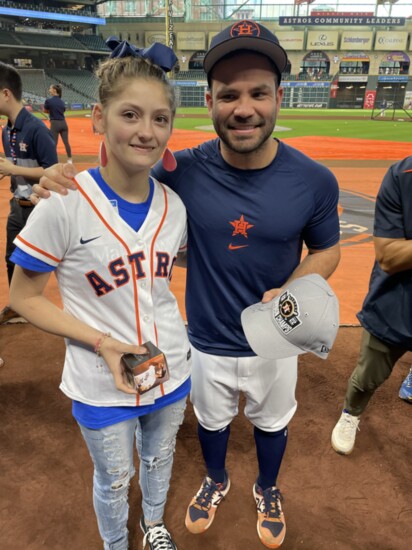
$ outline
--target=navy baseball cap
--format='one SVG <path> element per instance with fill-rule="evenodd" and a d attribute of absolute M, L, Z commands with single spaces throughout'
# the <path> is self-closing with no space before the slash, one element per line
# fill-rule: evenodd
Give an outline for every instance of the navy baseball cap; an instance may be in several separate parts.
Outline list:
<path fill-rule="evenodd" d="M 217 62 L 222 58 L 230 53 L 240 50 L 245 50 L 254 51 L 262 54 L 269 58 L 274 65 L 280 84 L 281 74 L 286 68 L 288 60 L 286 51 L 281 47 L 277 38 L 270 30 L 255 21 L 241 20 L 228 27 L 213 37 L 209 48 L 204 58 L 203 66 L 206 73 L 209 74 Z"/>

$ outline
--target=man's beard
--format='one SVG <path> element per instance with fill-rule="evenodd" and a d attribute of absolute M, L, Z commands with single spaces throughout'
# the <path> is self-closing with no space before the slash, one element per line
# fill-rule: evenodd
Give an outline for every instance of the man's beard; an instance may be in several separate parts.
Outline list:
<path fill-rule="evenodd" d="M 226 148 L 235 153 L 242 154 L 247 154 L 255 152 L 258 153 L 263 147 L 272 135 L 275 125 L 275 119 L 272 124 L 261 127 L 259 129 L 263 130 L 263 133 L 252 139 L 246 136 L 242 139 L 242 135 L 234 139 L 230 136 L 230 131 L 223 127 L 223 125 L 215 125 L 215 130 L 217 134 L 226 147 Z"/>

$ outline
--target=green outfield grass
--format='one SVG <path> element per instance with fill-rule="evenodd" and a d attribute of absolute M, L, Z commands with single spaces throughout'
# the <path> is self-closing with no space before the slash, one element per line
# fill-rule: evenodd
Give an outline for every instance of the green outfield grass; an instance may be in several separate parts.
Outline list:
<path fill-rule="evenodd" d="M 288 129 L 289 130 L 275 132 L 280 138 L 287 137 L 319 136 L 340 137 L 408 142 L 412 142 L 412 118 L 407 121 L 398 120 L 405 117 L 405 113 L 401 111 L 395 112 L 395 118 L 391 121 L 392 111 L 388 111 L 388 116 L 379 120 L 371 120 L 372 111 L 335 109 L 331 110 L 321 109 L 282 109 L 278 117 L 277 126 Z M 174 128 L 194 130 L 207 126 L 211 126 L 210 118 L 197 118 L 196 115 L 207 115 L 207 108 L 183 108 L 178 110 L 180 117 L 175 120 Z M 299 116 L 303 117 L 291 119 L 287 116 Z M 315 120 L 304 117 L 320 117 Z M 338 120 L 330 119 L 330 117 L 337 118 Z"/>
<path fill-rule="evenodd" d="M 354 109 L 322 109 L 286 108 L 282 107 L 281 111 L 281 115 L 288 116 L 310 116 L 329 117 L 331 116 L 344 118 L 349 116 L 352 117 L 357 117 L 360 119 L 370 119 L 372 114 L 372 110 Z M 202 108 L 179 108 L 177 113 L 181 115 L 194 115 L 199 114 L 206 115 L 208 111 L 206 107 Z M 404 115 L 404 111 L 398 110 L 394 113 L 400 116 Z M 388 109 L 387 113 L 392 116 L 392 111 Z M 412 109 L 408 112 L 412 117 Z M 375 116 L 379 110 L 379 109 L 375 110 Z"/>
<path fill-rule="evenodd" d="M 290 130 L 278 132 L 279 137 L 323 136 L 367 139 L 406 142 L 412 142 L 412 122 L 404 122 L 398 121 L 362 119 L 358 120 L 347 120 L 343 117 L 339 120 L 307 120 L 283 119 L 280 115 L 277 122 L 278 126 L 284 128 L 290 128 Z"/>
<path fill-rule="evenodd" d="M 283 108 L 278 116 L 277 125 L 280 129 L 274 134 L 281 138 L 286 137 L 322 136 L 382 140 L 389 141 L 412 142 L 412 118 L 405 122 L 405 112 L 396 110 L 394 120 L 392 120 L 392 111 L 388 110 L 386 118 L 376 120 L 371 119 L 372 111 L 359 110 L 325 109 L 289 109 Z M 177 112 L 178 116 L 175 120 L 174 127 L 178 129 L 197 130 L 209 127 L 211 132 L 214 130 L 206 108 L 179 108 Z M 69 111 L 65 114 L 68 118 L 81 116 L 90 117 L 90 110 L 82 110 L 80 111 Z M 33 113 L 40 117 L 44 118 L 43 114 Z M 319 117 L 314 120 L 307 117 Z M 196 117 L 201 114 L 203 118 Z M 294 118 L 299 116 L 303 118 Z"/>

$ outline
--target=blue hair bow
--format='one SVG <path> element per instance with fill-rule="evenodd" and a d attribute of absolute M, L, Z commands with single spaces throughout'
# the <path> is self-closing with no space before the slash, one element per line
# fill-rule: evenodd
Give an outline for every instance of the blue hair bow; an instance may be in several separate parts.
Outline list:
<path fill-rule="evenodd" d="M 126 41 L 121 41 L 116 37 L 112 36 L 107 39 L 106 43 L 109 48 L 113 50 L 109 58 L 139 57 L 150 60 L 153 63 L 161 67 L 164 72 L 169 72 L 177 62 L 177 57 L 171 48 L 161 43 L 154 43 L 148 48 L 139 48 Z"/>

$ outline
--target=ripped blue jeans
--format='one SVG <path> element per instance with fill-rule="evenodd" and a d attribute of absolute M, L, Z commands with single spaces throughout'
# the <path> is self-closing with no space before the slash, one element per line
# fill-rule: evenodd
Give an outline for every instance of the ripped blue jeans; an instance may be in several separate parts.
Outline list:
<path fill-rule="evenodd" d="M 93 430 L 79 425 L 94 464 L 93 493 L 93 501 L 100 534 L 104 542 L 104 550 L 128 550 L 128 532 L 127 525 L 129 509 L 128 500 L 128 493 L 130 481 L 135 472 L 133 461 L 134 440 L 136 436 L 136 448 L 140 459 L 139 474 L 139 481 L 142 493 L 142 507 L 145 521 L 154 522 L 162 519 L 170 480 L 177 433 L 183 420 L 186 403 L 186 398 L 147 415 L 131 419 L 97 430 Z"/>

